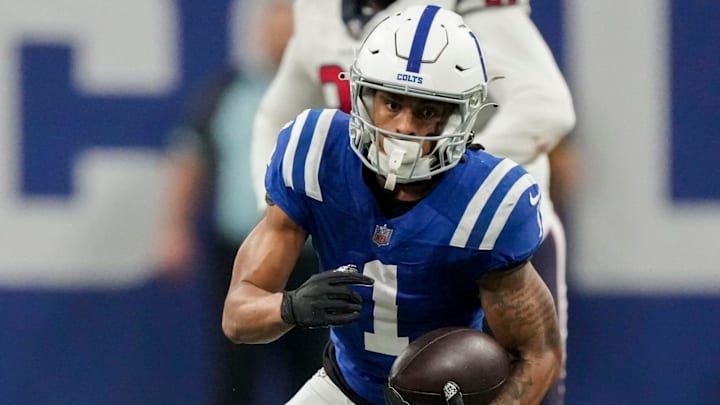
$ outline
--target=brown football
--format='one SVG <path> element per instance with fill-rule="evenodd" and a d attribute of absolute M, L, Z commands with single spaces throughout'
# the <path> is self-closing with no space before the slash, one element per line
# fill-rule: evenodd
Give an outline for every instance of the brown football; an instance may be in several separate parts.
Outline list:
<path fill-rule="evenodd" d="M 459 387 L 465 405 L 473 405 L 488 404 L 498 393 L 500 388 L 508 377 L 511 369 L 510 360 L 506 351 L 490 336 L 477 330 L 469 328 L 452 327 L 435 330 L 412 342 L 396 359 L 391 369 L 388 382 L 407 402 L 413 405 L 446 405 L 442 387 L 449 381 L 455 382 Z"/>

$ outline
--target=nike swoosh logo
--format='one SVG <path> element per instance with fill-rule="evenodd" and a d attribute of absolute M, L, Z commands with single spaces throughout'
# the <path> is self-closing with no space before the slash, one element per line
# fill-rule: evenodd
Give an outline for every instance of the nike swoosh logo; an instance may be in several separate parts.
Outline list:
<path fill-rule="evenodd" d="M 540 194 L 532 195 L 532 193 L 529 194 L 530 204 L 533 206 L 537 205 L 540 199 Z"/>

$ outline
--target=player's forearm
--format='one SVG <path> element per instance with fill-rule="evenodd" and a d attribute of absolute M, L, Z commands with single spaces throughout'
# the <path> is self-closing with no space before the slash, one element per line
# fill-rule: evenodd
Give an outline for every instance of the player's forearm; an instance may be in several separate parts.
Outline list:
<path fill-rule="evenodd" d="M 265 343 L 274 341 L 292 328 L 282 321 L 281 312 L 282 292 L 307 237 L 307 233 L 298 226 L 277 206 L 272 206 L 267 210 L 265 215 L 239 248 L 234 265 L 232 278 L 224 306 L 222 326 L 224 332 L 229 339 L 237 343 Z"/>
<path fill-rule="evenodd" d="M 548 289 L 529 263 L 525 268 L 503 278 L 490 281 L 489 288 L 483 289 L 482 300 L 488 323 L 498 342 L 517 357 L 510 379 L 505 383 L 501 392 L 494 404 L 538 404 L 559 375 L 562 362 L 562 351 L 560 335 L 555 307 Z"/>
<path fill-rule="evenodd" d="M 272 342 L 280 337 L 292 328 L 281 320 L 280 309 L 282 298 L 282 293 L 272 293 L 261 289 L 247 282 L 241 282 L 231 290 L 226 299 L 223 314 L 222 327 L 226 336 L 235 343 L 241 343 L 258 344 Z"/>
<path fill-rule="evenodd" d="M 495 405 L 523 404 L 521 405 L 539 404 L 549 389 L 558 377 L 560 372 L 560 350 L 535 353 L 524 353 L 520 355 L 520 359 L 513 364 L 513 371 L 508 379 L 504 384 L 500 393 L 492 404 Z"/>

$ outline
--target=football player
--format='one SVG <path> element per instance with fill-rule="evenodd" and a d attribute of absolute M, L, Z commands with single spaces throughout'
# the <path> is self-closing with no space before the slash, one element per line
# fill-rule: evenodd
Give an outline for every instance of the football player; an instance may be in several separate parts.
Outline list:
<path fill-rule="evenodd" d="M 529 0 L 438 0 L 431 3 L 457 11 L 477 36 L 489 61 L 487 68 L 489 77 L 504 76 L 503 80 L 494 81 L 489 93 L 490 100 L 498 104 L 499 109 L 487 109 L 480 113 L 474 129 L 474 142 L 480 144 L 493 154 L 510 158 L 522 165 L 538 181 L 543 197 L 541 202 L 544 242 L 532 261 L 556 300 L 563 341 L 567 338 L 567 304 L 565 275 L 566 247 L 564 228 L 554 209 L 550 196 L 550 170 L 548 154 L 575 125 L 575 115 L 569 90 L 550 50 L 529 16 Z M 264 177 L 268 158 L 274 146 L 280 128 L 305 108 L 339 108 L 348 113 L 350 108 L 350 87 L 338 75 L 349 68 L 360 43 L 371 27 L 383 18 L 414 3 L 429 3 L 425 1 L 399 0 L 295 0 L 295 30 L 280 68 L 258 109 L 253 132 L 252 161 L 254 188 L 263 210 L 265 196 Z M 564 383 L 560 379 L 543 404 L 563 404 Z"/>
<path fill-rule="evenodd" d="M 303 386 L 289 404 L 383 404 L 383 389 L 395 357 L 413 340 L 430 331 L 449 326 L 481 327 L 485 320 L 498 342 L 518 359 L 500 395 L 508 403 L 538 403 L 561 372 L 562 347 L 553 298 L 529 261 L 544 237 L 540 211 L 541 190 L 531 175 L 511 160 L 495 157 L 477 148 L 466 149 L 476 118 L 486 104 L 488 78 L 479 42 L 457 13 L 434 6 L 416 6 L 390 14 L 366 38 L 348 74 L 351 87 L 351 115 L 335 109 L 305 110 L 282 129 L 266 175 L 268 206 L 265 215 L 238 251 L 223 316 L 223 331 L 236 343 L 263 343 L 275 340 L 294 327 L 332 327 L 322 369 Z M 293 291 L 285 291 L 285 283 L 308 235 L 317 253 L 322 271 Z"/>

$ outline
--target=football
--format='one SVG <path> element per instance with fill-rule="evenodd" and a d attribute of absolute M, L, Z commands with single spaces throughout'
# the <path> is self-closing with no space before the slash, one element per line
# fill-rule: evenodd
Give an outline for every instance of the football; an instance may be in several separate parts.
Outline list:
<path fill-rule="evenodd" d="M 511 366 L 510 359 L 506 351 L 490 336 L 477 330 L 469 328 L 452 327 L 434 330 L 409 344 L 394 362 L 389 375 L 386 397 L 395 396 L 396 400 L 387 403 L 407 403 L 411 405 L 447 405 L 444 389 L 451 395 L 458 388 L 463 402 L 449 402 L 467 405 L 488 404 L 498 394 L 499 390 L 510 374 Z M 454 382 L 455 389 L 447 386 L 447 382 Z"/>

